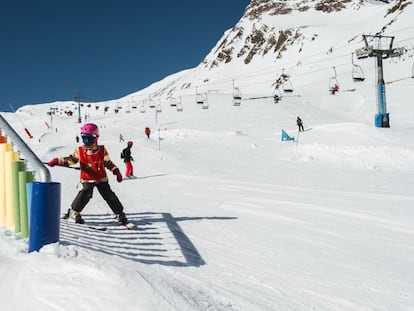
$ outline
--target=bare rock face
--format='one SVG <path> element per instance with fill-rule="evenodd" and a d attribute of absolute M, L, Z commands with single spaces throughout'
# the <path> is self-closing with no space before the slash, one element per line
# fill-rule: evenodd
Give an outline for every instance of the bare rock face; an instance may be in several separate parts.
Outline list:
<path fill-rule="evenodd" d="M 348 10 L 353 10 L 357 15 L 359 10 L 367 4 L 368 0 L 294 0 L 290 1 L 270 0 L 252 0 L 247 7 L 243 16 L 240 20 L 231 30 L 227 31 L 216 46 L 203 61 L 202 65 L 206 68 L 212 69 L 231 62 L 235 60 L 241 60 L 245 65 L 249 64 L 253 61 L 262 57 L 271 55 L 275 61 L 283 57 L 283 54 L 292 46 L 296 46 L 299 54 L 302 50 L 303 41 L 307 40 L 313 41 L 318 39 L 318 33 L 305 36 L 302 30 L 309 26 L 305 24 L 302 24 L 300 16 L 317 12 L 323 17 L 343 11 Z M 392 14 L 396 15 L 403 11 L 406 6 L 413 3 L 408 0 L 389 1 L 387 0 L 369 1 L 378 5 L 385 5 L 389 7 L 387 15 Z M 297 20 L 297 26 L 293 27 L 289 27 L 283 26 L 283 23 L 279 26 L 277 21 L 283 18 L 288 18 L 293 15 Z M 385 32 L 387 25 L 386 22 L 380 31 Z"/>

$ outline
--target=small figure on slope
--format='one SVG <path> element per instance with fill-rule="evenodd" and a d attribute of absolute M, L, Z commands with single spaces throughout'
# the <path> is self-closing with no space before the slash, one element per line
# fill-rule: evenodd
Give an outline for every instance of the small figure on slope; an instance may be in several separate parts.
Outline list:
<path fill-rule="evenodd" d="M 127 143 L 127 147 L 122 150 L 121 157 L 123 160 L 125 164 L 126 171 L 125 172 L 125 176 L 128 178 L 134 177 L 133 172 L 133 168 L 132 161 L 134 161 L 134 160 L 131 154 L 131 149 L 133 145 L 133 143 L 132 141 L 128 141 Z"/>
<path fill-rule="evenodd" d="M 304 131 L 303 123 L 300 117 L 298 115 L 297 120 L 297 125 L 299 129 L 299 133 L 301 131 Z"/>
<path fill-rule="evenodd" d="M 339 86 L 340 85 L 336 84 L 332 87 L 331 92 L 331 94 L 334 95 L 339 91 Z"/>
<path fill-rule="evenodd" d="M 112 172 L 117 178 L 118 183 L 122 181 L 122 176 L 116 165 L 112 162 L 106 149 L 103 145 L 98 145 L 99 130 L 96 124 L 88 123 L 81 127 L 81 137 L 84 145 L 78 147 L 71 155 L 67 157 L 55 158 L 49 161 L 48 165 L 52 167 L 56 165 L 61 166 L 70 166 L 80 162 L 80 180 L 82 188 L 73 201 L 71 205 L 71 211 L 69 217 L 79 224 L 85 223 L 80 214 L 89 201 L 92 197 L 94 187 L 96 187 L 101 195 L 108 204 L 111 209 L 118 217 L 119 222 L 126 226 L 128 222 L 122 205 L 115 193 L 111 190 L 105 168 Z"/>
<path fill-rule="evenodd" d="M 149 127 L 146 127 L 145 130 L 145 135 L 147 136 L 148 140 L 150 139 L 150 135 L 151 131 Z"/>

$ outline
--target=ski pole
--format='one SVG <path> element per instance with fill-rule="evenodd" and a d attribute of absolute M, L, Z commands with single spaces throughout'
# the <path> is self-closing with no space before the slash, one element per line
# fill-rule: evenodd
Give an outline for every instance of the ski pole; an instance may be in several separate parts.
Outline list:
<path fill-rule="evenodd" d="M 66 166 L 61 166 L 59 167 L 64 167 L 70 169 L 80 170 L 80 167 L 76 167 Z M 42 162 L 42 163 L 47 165 L 49 163 L 45 162 Z"/>

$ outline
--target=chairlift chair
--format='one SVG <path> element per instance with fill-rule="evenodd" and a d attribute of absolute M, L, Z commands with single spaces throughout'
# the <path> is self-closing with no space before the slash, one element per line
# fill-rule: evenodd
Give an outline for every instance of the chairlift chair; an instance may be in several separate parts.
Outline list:
<path fill-rule="evenodd" d="M 370 48 L 364 47 L 362 48 L 360 48 L 355 51 L 356 56 L 358 59 L 362 59 L 367 58 L 370 56 L 371 52 L 372 52 Z"/>
<path fill-rule="evenodd" d="M 283 91 L 286 93 L 292 93 L 293 91 L 293 87 L 292 83 L 289 78 L 288 80 L 283 83 Z"/>
<path fill-rule="evenodd" d="M 182 112 L 183 110 L 183 106 L 181 102 L 181 96 L 180 96 L 178 101 L 176 102 L 176 106 L 177 112 Z"/>
<path fill-rule="evenodd" d="M 140 111 L 141 113 L 145 113 L 146 111 L 145 106 L 143 103 L 140 107 Z"/>
<path fill-rule="evenodd" d="M 282 69 L 282 72 L 279 78 L 278 79 L 279 83 L 281 83 L 283 92 L 289 93 L 293 92 L 293 85 L 288 74 L 285 74 L 285 69 Z"/>
<path fill-rule="evenodd" d="M 205 95 L 205 93 L 197 93 L 196 96 L 196 103 L 202 105 L 203 105 L 205 100 L 206 100 Z"/>
<path fill-rule="evenodd" d="M 178 112 L 182 112 L 183 110 L 183 105 L 181 103 L 177 103 L 176 107 L 177 111 Z"/>
<path fill-rule="evenodd" d="M 284 92 L 289 93 L 293 92 L 293 85 L 288 75 L 284 73 L 284 69 L 282 69 L 282 73 L 281 78 L 283 79 L 282 88 Z"/>
<path fill-rule="evenodd" d="M 161 104 L 158 104 L 156 107 L 156 112 L 162 112 L 162 108 Z"/>
<path fill-rule="evenodd" d="M 169 103 L 171 107 L 176 107 L 177 105 L 177 100 L 173 97 L 172 96 L 169 100 Z"/>
<path fill-rule="evenodd" d="M 354 59 L 353 57 L 354 53 L 352 53 L 351 60 L 352 58 L 352 63 L 353 67 L 352 72 L 352 77 L 355 82 L 363 82 L 365 79 L 363 71 L 361 67 L 361 66 L 358 65 L 354 63 Z"/>
<path fill-rule="evenodd" d="M 334 76 L 330 78 L 329 83 L 329 92 L 332 92 L 330 93 L 335 94 L 335 92 L 339 90 L 339 87 L 340 85 L 337 79 L 337 75 L 335 67 L 332 67 L 334 71 Z"/>
<path fill-rule="evenodd" d="M 273 93 L 273 99 L 275 104 L 276 104 L 282 99 L 282 95 L 279 89 L 277 88 L 276 87 Z"/>
<path fill-rule="evenodd" d="M 352 73 L 352 77 L 355 82 L 363 82 L 365 79 L 363 72 L 361 67 L 357 65 L 356 64 L 353 68 Z"/>
<path fill-rule="evenodd" d="M 238 87 L 234 87 L 233 92 L 233 106 L 239 106 L 241 105 L 242 95 L 240 89 Z"/>
<path fill-rule="evenodd" d="M 151 108 L 155 108 L 155 106 L 156 106 L 154 101 L 151 99 L 149 101 L 149 107 Z"/>
<path fill-rule="evenodd" d="M 412 72 L 411 78 L 414 78 L 414 65 L 413 63 Z"/>

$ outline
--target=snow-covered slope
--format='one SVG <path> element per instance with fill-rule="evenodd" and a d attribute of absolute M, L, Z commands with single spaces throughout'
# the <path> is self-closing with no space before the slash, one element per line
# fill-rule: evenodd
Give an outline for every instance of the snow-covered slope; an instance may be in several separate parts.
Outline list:
<path fill-rule="evenodd" d="M 146 89 L 121 99 L 82 107 L 82 115 L 100 126 L 100 143 L 105 144 L 113 160 L 124 170 L 119 154 L 125 143 L 117 141 L 119 134 L 134 142 L 133 153 L 136 179 L 117 183 L 114 176 L 110 176 L 110 185 L 120 198 L 131 221 L 138 225 L 138 231 L 127 231 L 115 225 L 109 209 L 97 192 L 84 210 L 84 218 L 91 223 L 108 225 L 108 232 L 99 232 L 61 222 L 61 243 L 43 248 L 39 253 L 27 254 L 27 241 L 7 236 L 0 237 L 0 296 L 1 310 L 245 310 L 414 310 L 414 219 L 412 186 L 414 182 L 414 136 L 411 69 L 413 60 L 408 52 L 399 59 L 384 60 L 388 108 L 391 119 L 391 128 L 376 128 L 373 121 L 376 112 L 375 63 L 372 58 L 358 60 L 366 75 L 366 81 L 357 83 L 352 80 L 351 53 L 363 42 L 347 41 L 359 32 L 372 31 L 394 19 L 385 34 L 396 35 L 396 43 L 412 45 L 411 4 L 401 14 L 385 15 L 396 3 L 347 2 L 348 9 L 328 15 L 315 10 L 293 11 L 293 15 L 273 16 L 284 27 L 293 27 L 294 21 L 314 26 L 300 29 L 307 35 L 318 34 L 313 41 L 303 41 L 303 55 L 296 50 L 295 42 L 277 61 L 270 57 L 255 56 L 250 64 L 242 67 L 239 59 L 210 69 L 205 65 L 214 59 L 215 47 L 200 66 L 165 78 Z M 24 128 L 30 129 L 35 139 L 26 141 L 42 160 L 67 155 L 76 147 L 75 137 L 79 132 L 80 124 L 76 123 L 76 103 L 67 102 L 22 107 L 17 113 L 2 114 L 18 132 L 24 135 Z M 50 169 L 54 180 L 62 184 L 62 212 L 66 211 L 78 190 L 79 171 L 56 167 Z M 272 85 L 283 67 L 290 76 L 295 91 L 284 94 L 279 104 L 274 104 Z M 328 82 L 333 73 L 332 66 L 337 69 L 340 91 L 333 97 L 328 91 Z M 233 106 L 233 79 L 244 95 L 240 106 Z M 208 92 L 208 101 L 202 105 L 196 103 L 195 86 L 199 92 Z M 295 122 L 297 115 L 302 117 L 306 131 L 298 134 Z M 281 142 L 281 128 L 296 138 L 294 142 Z M 237 27 L 258 21 L 249 21 L 247 10 Z M 152 138 L 148 141 L 143 134 L 146 125 L 152 128 Z M 51 118 L 47 113 L 51 107 L 59 109 Z M 270 20 L 272 16 L 266 12 L 259 21 Z M 255 4 L 277 3 L 273 1 L 251 1 Z M 172 100 L 168 95 L 183 106 L 171 106 Z M 45 121 L 53 126 L 52 130 L 46 128 Z M 73 110 L 73 117 L 64 113 Z"/>

